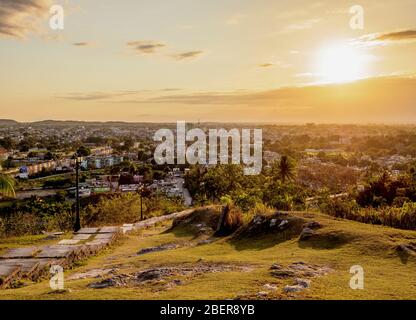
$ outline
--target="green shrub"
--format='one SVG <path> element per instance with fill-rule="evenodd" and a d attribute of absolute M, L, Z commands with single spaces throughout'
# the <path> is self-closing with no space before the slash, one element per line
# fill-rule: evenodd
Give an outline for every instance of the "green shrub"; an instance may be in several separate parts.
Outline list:
<path fill-rule="evenodd" d="M 405 202 L 401 207 L 387 206 L 376 208 L 371 207 L 361 208 L 353 201 L 343 201 L 340 199 L 334 199 L 327 202 L 320 207 L 323 212 L 333 216 L 357 221 L 370 224 L 381 225 L 404 229 L 416 229 L 416 202 Z"/>

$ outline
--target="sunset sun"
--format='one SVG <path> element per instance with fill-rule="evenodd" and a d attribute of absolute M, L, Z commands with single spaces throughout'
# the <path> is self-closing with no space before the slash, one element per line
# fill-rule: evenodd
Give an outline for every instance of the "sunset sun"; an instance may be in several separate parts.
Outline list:
<path fill-rule="evenodd" d="M 364 61 L 365 59 L 364 55 L 354 48 L 349 46 L 335 45 L 323 49 L 319 52 L 318 59 L 318 74 L 321 81 L 329 83 L 335 83 L 346 82 L 356 80 L 363 76 L 365 65 Z"/>

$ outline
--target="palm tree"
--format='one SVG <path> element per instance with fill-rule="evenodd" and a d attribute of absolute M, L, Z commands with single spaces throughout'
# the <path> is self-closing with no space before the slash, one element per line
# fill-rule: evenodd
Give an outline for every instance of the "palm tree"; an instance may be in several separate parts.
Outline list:
<path fill-rule="evenodd" d="M 15 197 L 15 189 L 14 191 L 15 180 L 11 177 L 5 174 L 0 174 L 0 195 L 12 197 Z"/>
<path fill-rule="evenodd" d="M 286 180 L 292 180 L 295 176 L 295 167 L 293 161 L 287 156 L 282 156 L 277 166 L 277 173 L 282 182 L 285 183 Z"/>

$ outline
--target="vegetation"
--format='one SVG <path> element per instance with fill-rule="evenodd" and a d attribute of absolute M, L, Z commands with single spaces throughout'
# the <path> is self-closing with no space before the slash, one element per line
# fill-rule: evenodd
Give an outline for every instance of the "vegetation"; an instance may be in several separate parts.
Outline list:
<path fill-rule="evenodd" d="M 39 234 L 45 231 L 72 231 L 74 222 L 74 205 L 66 202 L 65 197 L 58 193 L 55 197 L 44 199 L 34 197 L 28 201 L 18 202 L 14 202 L 9 206 L 0 208 L 0 237 L 4 237 Z M 140 194 L 121 193 L 116 195 L 104 196 L 90 199 L 81 203 L 81 221 L 83 226 L 97 226 L 113 224 L 133 223 L 139 221 L 140 217 Z M 181 211 L 184 207 L 179 199 L 170 199 L 156 195 L 143 197 L 143 212 L 145 218 Z"/>
<path fill-rule="evenodd" d="M 279 162 L 275 162 L 273 167 L 272 168 L 273 172 L 274 170 L 274 175 L 278 177 L 284 183 L 288 180 L 293 180 L 295 176 L 295 166 L 292 159 L 287 156 L 283 155 L 285 156 L 282 156 Z"/>
<path fill-rule="evenodd" d="M 242 166 L 236 165 L 220 165 L 208 169 L 198 166 L 193 166 L 185 177 L 185 185 L 188 189 L 193 197 L 195 202 L 200 204 L 213 203 L 218 203 L 222 197 L 227 196 L 238 206 L 244 211 L 248 211 L 259 203 L 263 203 L 280 210 L 302 209 L 305 205 L 305 199 L 308 194 L 308 189 L 303 187 L 296 183 L 293 179 L 295 175 L 295 167 L 291 159 L 282 157 L 282 160 L 274 165 L 271 170 L 268 170 L 257 176 L 244 176 Z"/>
<path fill-rule="evenodd" d="M 14 186 L 15 188 L 15 182 L 13 178 L 7 175 L 3 174 L 0 173 L 0 196 L 13 197 L 15 196 L 15 191 Z"/>

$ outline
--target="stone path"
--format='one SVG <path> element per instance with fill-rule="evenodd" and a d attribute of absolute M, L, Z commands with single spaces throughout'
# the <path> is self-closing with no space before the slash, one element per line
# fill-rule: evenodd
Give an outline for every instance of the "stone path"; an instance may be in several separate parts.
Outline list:
<path fill-rule="evenodd" d="M 76 262 L 98 253 L 99 251 L 112 243 L 122 231 L 121 227 L 105 227 L 101 228 L 83 228 L 73 235 L 72 239 L 63 239 L 56 244 L 36 247 L 14 248 L 10 249 L 0 256 L 0 288 L 7 288 L 15 281 L 22 279 L 29 279 L 35 281 L 48 274 L 50 266 L 55 265 L 59 265 L 65 268 L 69 268 Z"/>
<path fill-rule="evenodd" d="M 65 268 L 71 268 L 76 262 L 89 257 L 95 255 L 115 241 L 119 235 L 152 226 L 160 222 L 173 219 L 191 213 L 193 209 L 184 210 L 184 211 L 158 217 L 154 217 L 134 224 L 125 224 L 121 226 L 107 226 L 99 228 L 83 228 L 73 234 L 72 238 L 60 240 L 57 244 L 50 245 L 19 248 L 12 248 L 0 256 L 0 288 L 8 288 L 15 282 L 21 279 L 27 279 L 35 281 L 49 274 L 49 270 L 52 265 L 58 265 Z"/>

